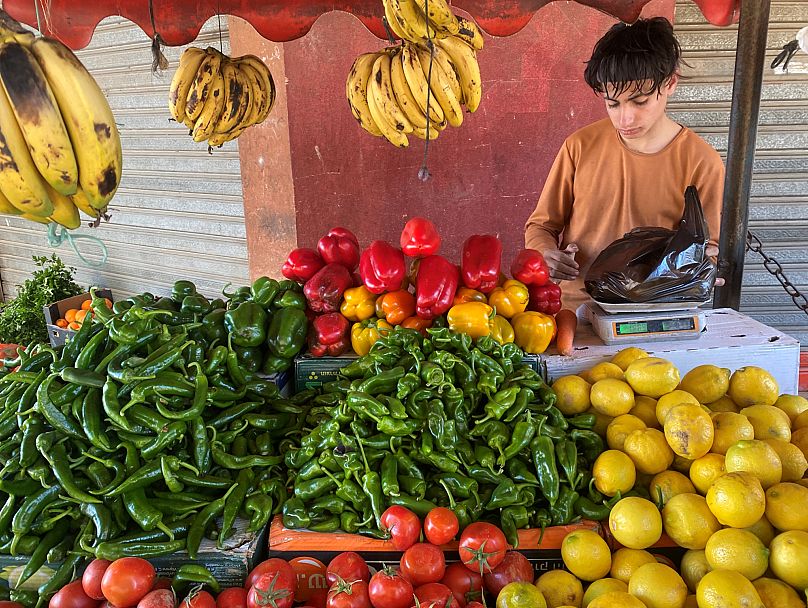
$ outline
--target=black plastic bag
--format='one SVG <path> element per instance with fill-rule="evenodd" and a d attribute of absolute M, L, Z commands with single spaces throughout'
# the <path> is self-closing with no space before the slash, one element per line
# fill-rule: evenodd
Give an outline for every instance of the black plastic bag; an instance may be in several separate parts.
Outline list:
<path fill-rule="evenodd" d="M 714 286 L 717 270 L 715 263 L 706 254 L 709 231 L 695 185 L 686 189 L 684 211 L 678 230 L 671 230 L 659 227 L 642 227 L 634 229 L 606 247 L 590 266 L 585 278 L 585 289 L 594 300 L 606 303 L 620 303 L 705 302 L 709 300 Z"/>

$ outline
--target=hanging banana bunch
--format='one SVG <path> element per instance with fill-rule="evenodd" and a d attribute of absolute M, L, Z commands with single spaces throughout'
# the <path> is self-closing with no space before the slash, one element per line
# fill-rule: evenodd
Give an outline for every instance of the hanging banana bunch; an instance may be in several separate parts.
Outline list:
<path fill-rule="evenodd" d="M 231 59 L 212 47 L 205 49 L 189 47 L 181 55 L 178 68 L 172 80 L 169 97 L 169 109 L 174 119 L 188 127 L 195 142 L 207 141 L 210 147 L 220 147 L 226 142 L 237 138 L 249 127 L 263 122 L 273 108 L 276 96 L 274 81 L 268 68 L 258 57 L 251 55 Z"/>
<path fill-rule="evenodd" d="M 81 221 L 79 211 L 97 220 L 104 214 L 119 185 L 122 167 L 121 142 L 115 121 L 107 100 L 94 79 L 70 49 L 57 40 L 44 37 L 37 38 L 0 10 L 0 177 L 0 214 L 13 215 L 44 224 L 55 222 L 69 229 L 79 228 Z"/>

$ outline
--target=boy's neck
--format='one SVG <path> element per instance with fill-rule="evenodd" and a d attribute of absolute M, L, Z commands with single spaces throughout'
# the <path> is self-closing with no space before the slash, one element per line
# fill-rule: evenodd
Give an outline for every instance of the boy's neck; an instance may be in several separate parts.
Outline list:
<path fill-rule="evenodd" d="M 682 129 L 682 126 L 674 121 L 665 114 L 643 138 L 627 140 L 623 138 L 617 133 L 623 144 L 629 149 L 635 152 L 645 154 L 653 154 L 659 152 L 669 145 Z"/>

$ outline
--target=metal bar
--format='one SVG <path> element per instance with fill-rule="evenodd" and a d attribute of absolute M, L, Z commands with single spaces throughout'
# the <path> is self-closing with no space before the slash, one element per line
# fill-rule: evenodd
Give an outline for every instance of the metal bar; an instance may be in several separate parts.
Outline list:
<path fill-rule="evenodd" d="M 726 285 L 716 289 L 713 307 L 739 309 L 744 266 L 748 220 L 748 207 L 753 168 L 770 9 L 770 0 L 742 0 L 739 27 L 728 143 L 728 150 L 719 249 L 719 275 L 725 279 Z"/>

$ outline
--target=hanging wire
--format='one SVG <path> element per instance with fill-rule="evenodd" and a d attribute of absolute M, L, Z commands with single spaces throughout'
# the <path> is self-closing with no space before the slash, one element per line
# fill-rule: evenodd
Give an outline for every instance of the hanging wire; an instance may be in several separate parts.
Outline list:
<path fill-rule="evenodd" d="M 34 0 L 34 4 L 37 24 L 37 29 L 39 34 L 42 35 L 42 30 L 41 23 L 40 19 L 39 2 L 38 0 Z"/>
<path fill-rule="evenodd" d="M 426 123 L 427 121 L 422 165 L 418 172 L 418 178 L 423 182 L 428 181 L 431 177 L 427 164 L 428 160 L 428 153 L 430 141 L 430 132 L 431 126 L 430 111 L 431 85 L 431 78 L 434 59 L 434 45 L 432 41 L 431 31 L 429 23 L 429 16 L 428 6 L 429 0 L 425 0 L 424 8 L 426 23 L 427 43 L 430 53 L 430 58 L 427 79 L 428 83 L 426 105 Z"/>
<path fill-rule="evenodd" d="M 220 4 L 217 0 L 217 11 L 218 27 L 218 31 L 220 47 L 220 53 L 224 54 L 222 29 Z"/>
<path fill-rule="evenodd" d="M 57 248 L 66 242 L 68 243 L 81 261 L 87 266 L 98 268 L 102 267 L 106 264 L 108 257 L 108 251 L 106 245 L 98 238 L 90 235 L 74 234 L 53 222 L 49 224 L 47 237 L 48 243 L 51 247 Z M 101 252 L 101 260 L 98 262 L 89 261 L 79 250 L 76 241 L 82 239 L 91 241 L 98 245 Z"/>
<path fill-rule="evenodd" d="M 169 68 L 169 63 L 162 51 L 162 47 L 165 46 L 165 42 L 157 32 L 154 13 L 153 0 L 148 0 L 149 15 L 153 32 L 152 43 L 152 54 L 153 58 L 152 65 L 152 74 L 160 74 Z"/>

